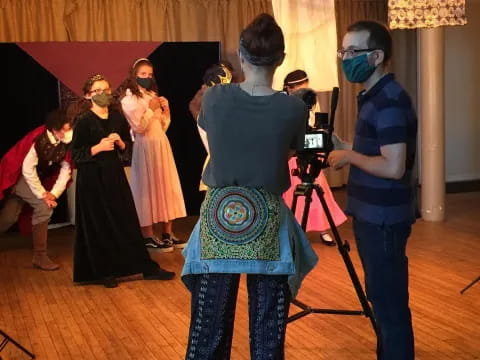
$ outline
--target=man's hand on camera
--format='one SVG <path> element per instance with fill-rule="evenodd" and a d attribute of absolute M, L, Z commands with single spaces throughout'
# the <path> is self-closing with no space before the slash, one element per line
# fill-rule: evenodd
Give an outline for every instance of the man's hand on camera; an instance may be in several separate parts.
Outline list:
<path fill-rule="evenodd" d="M 328 162 L 331 168 L 337 170 L 341 169 L 350 162 L 349 157 L 351 150 L 335 150 L 330 153 L 328 158 Z"/>
<path fill-rule="evenodd" d="M 352 145 L 351 144 L 346 142 L 339 137 L 339 136 L 334 133 L 332 135 L 332 142 L 335 150 L 350 150 L 352 149 Z"/>

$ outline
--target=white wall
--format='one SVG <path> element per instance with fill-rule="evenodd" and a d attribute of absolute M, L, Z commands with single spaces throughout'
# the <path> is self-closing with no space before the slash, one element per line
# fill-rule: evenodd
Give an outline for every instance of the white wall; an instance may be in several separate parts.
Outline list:
<path fill-rule="evenodd" d="M 464 26 L 452 27 L 445 27 L 445 95 L 446 145 L 446 182 L 480 179 L 480 0 L 467 0 L 467 16 L 468 24 Z"/>

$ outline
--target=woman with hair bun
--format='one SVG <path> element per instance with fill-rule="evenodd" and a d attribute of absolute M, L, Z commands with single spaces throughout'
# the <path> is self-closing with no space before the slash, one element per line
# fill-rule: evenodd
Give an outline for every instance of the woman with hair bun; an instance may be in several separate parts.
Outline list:
<path fill-rule="evenodd" d="M 239 48 L 240 63 L 245 76 L 245 82 L 211 87 L 204 94 L 198 119 L 199 129 L 203 132 L 210 159 L 201 177 L 208 188 L 198 221 L 183 252 L 185 258 L 182 279 L 191 293 L 191 318 L 187 359 L 230 359 L 235 310 L 240 274 L 247 274 L 250 327 L 250 359 L 283 359 L 286 323 L 291 298 L 296 296 L 300 283 L 317 262 L 317 257 L 293 215 L 284 203 L 281 196 L 289 188 L 288 158 L 303 147 L 307 109 L 301 100 L 271 89 L 274 72 L 284 59 L 284 39 L 282 31 L 271 15 L 261 14 L 241 32 Z"/>

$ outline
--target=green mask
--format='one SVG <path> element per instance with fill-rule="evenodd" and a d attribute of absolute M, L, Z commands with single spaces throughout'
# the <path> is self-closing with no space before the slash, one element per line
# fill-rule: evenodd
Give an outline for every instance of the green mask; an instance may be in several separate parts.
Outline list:
<path fill-rule="evenodd" d="M 94 94 L 96 95 L 92 96 L 92 101 L 97 105 L 101 107 L 108 107 L 111 103 L 113 98 L 111 94 L 108 94 L 104 92 L 100 94 Z"/>
<path fill-rule="evenodd" d="M 362 83 L 369 79 L 376 69 L 376 65 L 370 65 L 368 61 L 368 55 L 367 53 L 352 58 L 346 59 L 342 61 L 342 69 L 348 81 L 355 83 Z"/>

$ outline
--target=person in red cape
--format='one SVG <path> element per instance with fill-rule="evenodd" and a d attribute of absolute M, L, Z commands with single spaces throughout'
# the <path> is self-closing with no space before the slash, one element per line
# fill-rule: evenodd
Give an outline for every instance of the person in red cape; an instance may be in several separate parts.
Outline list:
<path fill-rule="evenodd" d="M 57 200 L 69 184 L 72 168 L 68 143 L 71 142 L 73 133 L 70 123 L 61 110 L 54 110 L 47 115 L 45 125 L 40 126 L 28 133 L 5 154 L 0 161 L 0 199 L 1 203 L 0 216 L 0 233 L 5 232 L 19 220 L 20 231 L 24 234 L 32 233 L 33 247 L 33 257 L 32 262 L 34 267 L 43 270 L 56 270 L 60 267 L 47 256 L 47 243 L 48 225 L 54 209 L 57 205 Z M 31 226 L 25 226 L 26 222 L 21 220 L 23 214 L 23 219 L 30 218 Z"/>

